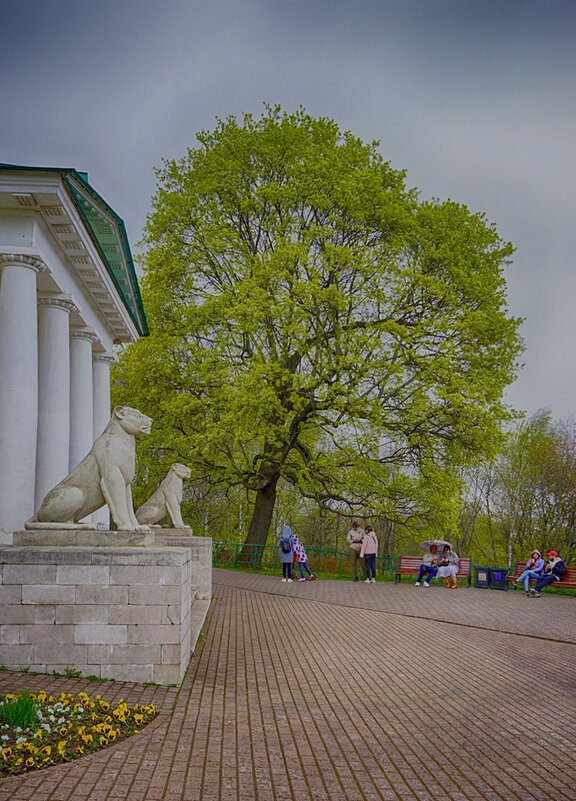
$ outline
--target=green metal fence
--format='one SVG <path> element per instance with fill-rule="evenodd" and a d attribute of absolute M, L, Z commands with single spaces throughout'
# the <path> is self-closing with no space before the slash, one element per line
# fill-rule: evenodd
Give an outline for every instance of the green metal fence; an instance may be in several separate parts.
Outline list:
<path fill-rule="evenodd" d="M 214 541 L 212 555 L 213 566 L 237 567 L 268 572 L 281 572 L 281 567 L 278 552 L 278 548 L 274 545 L 249 545 L 219 541 Z M 307 547 L 308 564 L 314 573 L 329 575 L 352 575 L 351 558 L 349 551 L 342 552 L 331 549 L 326 549 Z M 399 558 L 390 556 L 377 557 L 376 564 L 377 574 L 391 579 L 399 564 Z"/>

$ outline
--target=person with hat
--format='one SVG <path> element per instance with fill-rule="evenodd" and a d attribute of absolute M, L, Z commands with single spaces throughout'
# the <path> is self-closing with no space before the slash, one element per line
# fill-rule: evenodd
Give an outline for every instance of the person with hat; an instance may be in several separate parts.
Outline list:
<path fill-rule="evenodd" d="M 531 592 L 534 597 L 540 597 L 540 592 L 544 587 L 561 580 L 564 575 L 566 569 L 564 561 L 555 550 L 549 550 L 546 554 L 549 560 L 544 568 L 544 572 L 538 580 L 535 587 Z"/>
<path fill-rule="evenodd" d="M 360 554 L 364 537 L 364 530 L 362 529 L 357 521 L 353 521 L 350 529 L 347 535 L 347 543 L 350 550 L 351 558 L 351 563 L 353 575 L 353 579 L 356 583 L 358 580 L 358 567 L 363 568 L 364 561 Z"/>
<path fill-rule="evenodd" d="M 524 570 L 514 583 L 516 585 L 523 583 L 527 597 L 530 596 L 529 587 L 530 578 L 538 580 L 541 576 L 544 570 L 545 562 L 538 550 L 534 550 L 531 554 L 530 558 L 527 563 Z"/>

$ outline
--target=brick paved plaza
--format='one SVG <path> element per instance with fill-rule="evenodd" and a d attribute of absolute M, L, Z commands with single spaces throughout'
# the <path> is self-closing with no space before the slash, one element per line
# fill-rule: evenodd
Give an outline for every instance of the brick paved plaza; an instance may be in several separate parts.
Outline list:
<path fill-rule="evenodd" d="M 548 594 L 539 599 L 527 599 L 523 592 L 413 587 L 323 580 L 304 584 L 280 584 L 279 578 L 218 570 L 214 574 L 214 598 L 203 636 L 181 688 L 170 688 L 0 673 L 0 693 L 23 689 L 100 693 L 110 701 L 123 697 L 130 703 L 153 702 L 161 709 L 158 718 L 141 733 L 99 753 L 74 762 L 0 781 L 0 801 L 116 801 L 287 801 L 294 799 L 321 801 L 425 801 L 576 800 L 576 598 Z"/>

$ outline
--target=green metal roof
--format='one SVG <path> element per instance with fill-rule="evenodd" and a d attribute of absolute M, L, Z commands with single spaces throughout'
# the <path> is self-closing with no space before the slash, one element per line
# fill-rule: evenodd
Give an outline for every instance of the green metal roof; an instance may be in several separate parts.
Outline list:
<path fill-rule="evenodd" d="M 54 172 L 59 174 L 91 237 L 107 270 L 115 285 L 132 320 L 140 335 L 147 336 L 149 332 L 131 252 L 123 220 L 114 211 L 89 183 L 87 174 L 71 168 L 33 167 L 0 163 L 0 169 L 14 171 L 43 172 Z"/>

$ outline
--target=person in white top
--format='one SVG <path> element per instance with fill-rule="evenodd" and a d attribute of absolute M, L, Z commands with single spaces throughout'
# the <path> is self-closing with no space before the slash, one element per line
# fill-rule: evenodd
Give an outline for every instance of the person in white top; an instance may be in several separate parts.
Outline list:
<path fill-rule="evenodd" d="M 363 568 L 363 561 L 360 555 L 360 553 L 364 536 L 364 530 L 362 529 L 357 521 L 353 521 L 351 528 L 347 535 L 347 543 L 350 550 L 351 558 L 352 571 L 355 583 L 358 581 L 358 564 L 360 561 L 360 567 Z"/>

